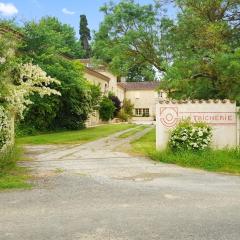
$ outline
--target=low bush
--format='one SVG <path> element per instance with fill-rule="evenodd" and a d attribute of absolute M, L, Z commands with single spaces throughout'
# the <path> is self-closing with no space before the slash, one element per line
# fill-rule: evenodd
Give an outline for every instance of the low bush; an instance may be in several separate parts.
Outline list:
<path fill-rule="evenodd" d="M 110 121 L 108 120 L 113 119 L 115 110 L 116 109 L 113 102 L 109 98 L 105 97 L 103 97 L 102 101 L 101 101 L 99 110 L 100 118 L 104 121 Z"/>
<path fill-rule="evenodd" d="M 169 143 L 170 148 L 175 151 L 192 150 L 198 150 L 196 151 L 203 150 L 209 148 L 212 138 L 212 129 L 207 124 L 203 123 L 193 123 L 187 120 L 188 121 L 183 121 L 179 123 L 175 129 L 171 132 Z"/>
<path fill-rule="evenodd" d="M 129 99 L 125 99 L 123 102 L 123 104 L 122 108 L 125 113 L 131 118 L 133 115 L 134 103 L 133 105 Z"/>
<path fill-rule="evenodd" d="M 121 102 L 118 97 L 111 93 L 109 94 L 109 98 L 113 103 L 115 107 L 114 116 L 115 117 L 117 117 L 121 109 Z"/>
<path fill-rule="evenodd" d="M 31 136 L 35 135 L 41 132 L 35 128 L 36 127 L 26 125 L 22 123 L 21 124 L 17 124 L 15 131 L 15 133 L 16 137 Z"/>
<path fill-rule="evenodd" d="M 3 106 L 0 106 L 0 152 L 10 141 L 11 143 L 11 127 L 9 123 L 9 117 L 6 111 Z"/>
<path fill-rule="evenodd" d="M 121 109 L 117 116 L 118 118 L 125 122 L 127 122 L 129 118 L 129 115 L 125 113 L 123 109 Z"/>
<path fill-rule="evenodd" d="M 123 105 L 121 110 L 120 111 L 118 115 L 118 119 L 119 118 L 124 121 L 127 121 L 132 118 L 133 114 L 134 105 L 132 104 L 130 100 L 126 99 L 123 101 Z"/>

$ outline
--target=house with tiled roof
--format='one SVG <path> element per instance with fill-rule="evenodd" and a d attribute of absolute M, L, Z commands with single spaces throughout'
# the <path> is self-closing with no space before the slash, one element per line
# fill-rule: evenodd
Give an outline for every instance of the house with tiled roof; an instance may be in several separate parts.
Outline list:
<path fill-rule="evenodd" d="M 129 99 L 134 106 L 134 116 L 133 121 L 138 122 L 148 121 L 149 122 L 154 121 L 155 117 L 155 107 L 157 99 L 158 99 L 160 95 L 163 99 L 166 98 L 166 94 L 158 91 L 159 82 L 155 81 L 149 82 L 126 82 L 124 78 L 121 78 L 108 71 L 107 67 L 103 65 L 93 65 L 90 59 L 80 59 L 79 61 L 84 65 L 85 69 L 84 73 L 84 77 L 91 83 L 100 86 L 101 92 L 106 95 L 111 92 L 119 98 L 122 103 L 125 99 Z M 23 39 L 24 35 L 20 32 L 8 26 L 0 26 L 0 36 L 4 34 L 10 34 L 14 35 L 16 39 Z M 97 112 L 89 118 L 89 125 L 95 125 L 100 123 L 99 117 Z M 77 60 L 65 54 L 58 55 L 70 61 Z"/>
<path fill-rule="evenodd" d="M 153 122 L 155 119 L 155 114 L 156 102 L 159 97 L 166 98 L 166 94 L 158 90 L 159 83 L 158 81 L 138 82 L 126 82 L 124 78 L 117 77 L 103 66 L 94 66 L 89 59 L 84 59 L 79 61 L 85 65 L 85 78 L 92 83 L 99 85 L 104 93 L 107 94 L 110 92 L 114 93 L 120 100 L 122 103 L 126 99 L 130 100 L 134 107 L 134 113 L 133 122 Z M 91 125 L 98 122 L 95 116 L 93 122 L 91 117 L 90 119 Z M 101 79 L 103 76 L 107 77 L 103 83 Z M 97 76 L 96 73 L 102 74 Z"/>
<path fill-rule="evenodd" d="M 159 88 L 159 82 L 157 81 L 150 81 L 146 82 L 130 82 L 118 83 L 118 86 L 123 88 L 125 92 L 125 98 L 130 100 L 131 102 L 134 106 L 134 114 L 133 121 L 138 122 L 147 122 L 154 121 L 156 113 L 155 109 L 156 107 L 156 103 L 159 97 L 166 98 L 166 94 L 163 92 L 159 91 L 158 86 Z"/>
<path fill-rule="evenodd" d="M 114 93 L 120 100 L 122 102 L 124 101 L 125 95 L 124 87 L 118 86 L 118 82 L 124 81 L 123 79 L 118 77 L 106 69 L 106 67 L 100 65 L 96 66 L 92 64 L 90 59 L 80 59 L 80 61 L 85 67 L 85 71 L 84 75 L 87 80 L 96 85 L 99 85 L 101 90 L 103 91 L 101 92 L 107 94 L 110 92 Z M 103 83 L 102 79 L 103 80 L 105 81 Z"/>

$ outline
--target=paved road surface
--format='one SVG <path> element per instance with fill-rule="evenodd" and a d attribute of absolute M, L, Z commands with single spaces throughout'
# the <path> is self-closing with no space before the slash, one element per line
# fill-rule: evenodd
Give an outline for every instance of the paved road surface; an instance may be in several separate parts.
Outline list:
<path fill-rule="evenodd" d="M 36 179 L 36 185 L 33 190 L 4 192 L 0 193 L 0 240 L 6 240 L 142 240 L 240 240 L 240 177 L 209 173 L 202 171 L 181 168 L 173 165 L 157 164 L 146 158 L 132 156 L 119 150 L 127 147 L 128 139 L 118 140 L 119 133 L 107 138 L 83 145 L 63 146 L 28 146 L 28 153 L 34 157 L 34 161 L 25 164 L 33 169 Z M 139 137 L 143 132 L 134 137 Z"/>

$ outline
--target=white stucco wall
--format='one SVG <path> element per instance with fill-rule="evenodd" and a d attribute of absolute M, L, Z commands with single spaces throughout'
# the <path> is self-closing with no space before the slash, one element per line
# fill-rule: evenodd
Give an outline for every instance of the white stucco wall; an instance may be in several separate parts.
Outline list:
<path fill-rule="evenodd" d="M 167 101 L 161 101 L 157 104 L 156 108 L 156 112 L 157 128 L 156 127 L 157 134 L 156 138 L 157 140 L 157 148 L 162 149 L 166 148 L 169 138 L 171 129 L 173 129 L 181 119 L 190 118 L 194 122 L 205 122 L 212 126 L 213 130 L 213 138 L 212 145 L 214 148 L 235 147 L 239 144 L 239 117 L 237 114 L 237 110 L 236 103 L 233 103 L 228 100 L 221 101 L 215 100 L 209 101 L 187 101 L 183 102 Z"/>
<path fill-rule="evenodd" d="M 158 98 L 158 94 L 156 91 L 152 90 L 127 90 L 125 94 L 126 99 L 129 99 L 134 106 L 135 110 L 137 108 L 149 108 L 149 113 L 151 117 L 155 116 L 156 102 L 156 101 Z"/>
<path fill-rule="evenodd" d="M 110 72 L 106 70 L 95 70 L 98 72 L 110 78 L 108 91 L 113 93 L 118 97 L 121 102 L 123 102 L 123 101 L 125 97 L 125 90 L 117 85 L 117 76 L 116 76 Z"/>
<path fill-rule="evenodd" d="M 105 70 L 99 70 L 97 69 L 96 71 L 110 78 L 109 85 L 109 91 L 112 92 L 116 94 L 117 92 L 117 77 L 110 72 Z"/>
<path fill-rule="evenodd" d="M 123 103 L 123 102 L 125 98 L 125 90 L 122 88 L 118 86 L 117 89 L 117 90 L 114 94 L 118 97 L 121 102 Z"/>
<path fill-rule="evenodd" d="M 105 93 L 105 89 L 106 90 L 108 91 L 109 87 L 109 85 L 108 81 L 106 81 L 98 77 L 92 75 L 86 72 L 85 71 L 84 76 L 87 80 L 88 81 L 93 84 L 99 86 L 100 86 L 101 92 L 104 93 Z"/>

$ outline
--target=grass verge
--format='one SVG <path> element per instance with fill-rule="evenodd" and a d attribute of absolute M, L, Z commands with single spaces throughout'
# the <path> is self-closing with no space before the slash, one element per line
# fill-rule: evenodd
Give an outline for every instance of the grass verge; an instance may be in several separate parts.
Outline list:
<path fill-rule="evenodd" d="M 101 138 L 106 137 L 117 132 L 126 130 L 135 126 L 134 124 L 110 124 L 108 125 L 104 125 L 96 127 L 85 129 L 77 131 L 68 131 L 46 134 L 40 134 L 40 135 L 17 138 L 17 143 L 20 144 L 66 144 L 83 143 L 100 139 Z"/>
<path fill-rule="evenodd" d="M 156 137 L 155 134 L 155 130 L 151 130 L 151 131 L 141 138 L 137 140 L 132 143 L 133 152 L 138 153 L 149 156 L 151 159 L 165 163 L 174 164 L 185 167 L 203 169 L 208 171 L 228 173 L 235 174 L 240 174 L 240 150 L 238 149 L 211 150 L 200 152 L 193 152 L 189 151 L 181 152 L 173 152 L 170 150 L 156 151 L 155 146 L 155 141 Z"/>
<path fill-rule="evenodd" d="M 17 166 L 17 161 L 24 160 L 22 159 L 23 153 L 22 148 L 20 147 L 14 147 L 3 153 L 0 156 L 0 190 L 13 189 L 27 189 L 31 188 L 31 184 L 30 184 L 26 181 L 30 178 L 29 177 L 27 169 L 23 168 Z"/>
<path fill-rule="evenodd" d="M 144 130 L 145 129 L 149 127 L 150 126 L 143 125 L 139 125 L 141 126 L 138 126 L 127 132 L 120 135 L 119 134 L 119 138 L 123 138 L 121 139 L 127 138 L 134 135 L 139 132 Z"/>

